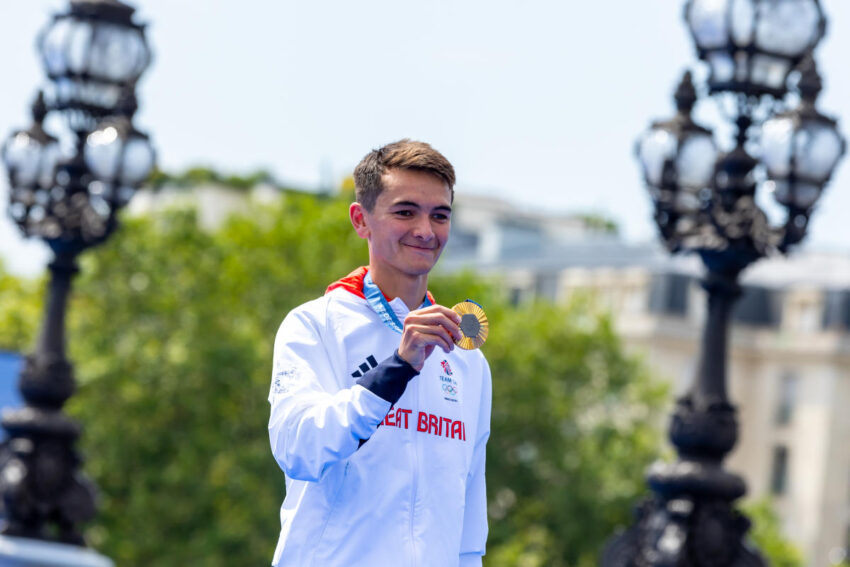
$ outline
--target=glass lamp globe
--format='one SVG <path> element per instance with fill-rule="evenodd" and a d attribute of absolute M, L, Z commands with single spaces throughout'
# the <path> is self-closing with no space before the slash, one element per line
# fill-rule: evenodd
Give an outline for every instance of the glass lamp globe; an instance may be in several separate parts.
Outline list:
<path fill-rule="evenodd" d="M 34 190 L 50 188 L 54 168 L 59 156 L 59 148 L 57 139 L 47 134 L 38 126 L 27 130 L 14 132 L 4 144 L 2 152 L 3 160 L 9 174 L 11 185 L 14 189 L 29 189 Z"/>
<path fill-rule="evenodd" d="M 675 120 L 654 123 L 651 127 L 638 141 L 637 152 L 647 184 L 653 188 L 686 189 L 695 191 L 710 186 L 717 155 L 717 150 L 710 132 L 699 129 L 685 129 Z"/>
<path fill-rule="evenodd" d="M 674 119 L 667 122 L 655 123 L 638 141 L 636 151 L 647 185 L 655 206 L 655 220 L 663 237 L 671 250 L 677 250 L 688 235 L 697 228 L 696 218 L 710 193 L 711 183 L 718 153 L 711 134 L 697 129 L 684 128 Z"/>
<path fill-rule="evenodd" d="M 795 212 L 808 212 L 815 204 L 846 149 L 846 142 L 838 130 L 836 121 L 818 112 L 815 107 L 816 98 L 821 88 L 820 81 L 811 59 L 806 59 L 800 80 L 801 102 L 797 108 L 777 115 L 765 122 L 762 128 L 761 145 L 762 160 L 765 165 L 775 200 Z"/>
<path fill-rule="evenodd" d="M 54 83 L 54 96 L 56 109 L 79 109 L 100 117 L 106 115 L 118 104 L 124 86 L 136 82 L 150 62 L 150 53 L 144 34 L 144 27 L 131 21 L 134 9 L 116 0 L 72 0 L 69 12 L 56 16 L 40 37 L 39 46 L 47 75 Z"/>
<path fill-rule="evenodd" d="M 801 59 L 812 51 L 825 32 L 825 19 L 818 0 L 687 0 L 684 15 L 701 59 L 708 63 L 710 70 L 708 83 L 711 92 L 729 91 L 753 95 L 769 94 L 778 97 L 785 95 L 788 75 Z"/>
<path fill-rule="evenodd" d="M 690 114 L 697 97 L 690 73 L 686 73 L 676 92 L 678 114 L 670 120 L 653 123 L 648 131 L 639 138 L 636 145 L 636 155 L 643 171 L 644 178 L 655 205 L 655 219 L 664 238 L 670 248 L 675 250 L 679 247 L 682 238 L 696 228 L 696 216 L 703 206 L 708 190 L 709 196 L 718 153 L 711 131 L 694 123 Z"/>
<path fill-rule="evenodd" d="M 678 112 L 675 117 L 666 121 L 654 122 L 648 131 L 639 138 L 636 148 L 637 157 L 641 165 L 647 185 L 654 191 L 669 191 L 680 193 L 679 200 L 688 199 L 687 194 L 693 194 L 703 188 L 710 186 L 717 155 L 717 151 L 711 131 L 696 124 L 689 115 L 697 98 L 690 72 L 686 72 L 675 94 Z"/>
<path fill-rule="evenodd" d="M 762 132 L 762 160 L 767 169 L 768 177 L 772 185 L 774 196 L 781 204 L 803 210 L 812 208 L 845 150 L 845 142 L 837 130 L 835 123 L 823 117 L 806 117 L 792 112 L 783 114 L 765 122 Z"/>
<path fill-rule="evenodd" d="M 13 132 L 2 147 L 2 159 L 9 175 L 10 189 L 10 200 L 9 213 L 24 231 L 29 232 L 27 227 L 45 215 L 44 206 L 49 199 L 49 192 L 53 186 L 55 169 L 60 157 L 60 150 L 58 140 L 43 130 L 42 122 L 46 114 L 43 96 L 40 92 L 32 110 L 34 122 L 30 129 Z"/>
<path fill-rule="evenodd" d="M 102 187 L 108 187 L 113 207 L 119 207 L 127 204 L 135 189 L 148 177 L 155 164 L 155 152 L 147 136 L 135 129 L 129 119 L 122 117 L 104 120 L 86 139 L 84 155 L 87 166 Z"/>

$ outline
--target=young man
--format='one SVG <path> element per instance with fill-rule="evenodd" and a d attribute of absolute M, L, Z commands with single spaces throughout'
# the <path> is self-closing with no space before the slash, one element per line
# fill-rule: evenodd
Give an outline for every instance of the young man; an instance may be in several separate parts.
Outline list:
<path fill-rule="evenodd" d="M 451 164 L 428 144 L 403 140 L 369 153 L 355 169 L 356 201 L 350 207 L 350 219 L 358 235 L 368 241 L 370 263 L 329 286 L 325 296 L 299 306 L 286 316 L 276 336 L 269 430 L 273 455 L 286 475 L 286 497 L 281 508 L 281 533 L 272 564 L 278 567 L 386 566 L 453 567 L 480 566 L 486 543 L 485 449 L 490 427 L 491 392 L 490 369 L 480 351 L 455 348 L 454 340 L 461 337 L 458 314 L 438 304 L 427 290 L 427 277 L 448 241 L 455 176 Z"/>

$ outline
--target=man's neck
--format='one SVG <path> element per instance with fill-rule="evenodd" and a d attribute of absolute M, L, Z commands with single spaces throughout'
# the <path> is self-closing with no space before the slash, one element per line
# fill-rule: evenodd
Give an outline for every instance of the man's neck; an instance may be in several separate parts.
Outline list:
<path fill-rule="evenodd" d="M 412 276 L 378 266 L 370 265 L 370 273 L 372 280 L 389 300 L 400 297 L 410 310 L 417 309 L 424 300 L 427 290 L 427 274 L 419 276 Z"/>

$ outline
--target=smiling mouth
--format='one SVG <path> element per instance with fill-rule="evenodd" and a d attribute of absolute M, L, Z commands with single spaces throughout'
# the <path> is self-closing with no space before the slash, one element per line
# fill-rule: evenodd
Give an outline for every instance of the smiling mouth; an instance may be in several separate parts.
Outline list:
<path fill-rule="evenodd" d="M 436 246 L 430 247 L 418 246 L 418 245 L 403 243 L 406 246 L 419 250 L 433 251 L 437 249 L 437 247 Z"/>

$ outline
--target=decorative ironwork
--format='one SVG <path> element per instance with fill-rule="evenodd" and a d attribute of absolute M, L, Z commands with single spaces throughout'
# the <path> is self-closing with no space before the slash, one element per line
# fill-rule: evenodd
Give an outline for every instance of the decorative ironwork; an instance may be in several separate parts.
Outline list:
<path fill-rule="evenodd" d="M 67 110 L 69 119 L 80 129 L 91 125 L 93 120 L 113 114 L 125 89 L 135 83 L 150 63 L 151 55 L 144 34 L 144 26 L 133 22 L 133 8 L 117 0 L 71 0 L 68 12 L 56 15 L 39 38 L 39 46 L 46 72 L 53 85 L 54 107 L 58 110 Z"/>
<path fill-rule="evenodd" d="M 812 51 L 825 33 L 826 21 L 818 0 L 688 0 L 684 9 L 684 17 L 700 58 L 708 63 L 709 71 L 708 86 L 711 93 L 734 92 L 750 96 L 770 95 L 778 98 L 786 93 L 788 75 L 801 60 Z"/>
<path fill-rule="evenodd" d="M 136 108 L 135 84 L 150 60 L 143 26 L 132 22 L 133 9 L 117 0 L 71 0 L 69 12 L 56 16 L 39 42 L 47 73 L 54 85 L 50 98 L 39 93 L 32 110 L 34 124 L 27 130 L 14 132 L 3 146 L 2 155 L 11 181 L 9 213 L 25 236 L 42 238 L 53 250 L 45 318 L 35 352 L 27 356 L 19 384 L 25 407 L 4 412 L 0 420 L 9 437 L 0 449 L 0 497 L 2 501 L 2 534 L 85 545 L 79 525 L 95 517 L 95 485 L 80 472 L 82 460 L 74 445 L 81 432 L 77 424 L 62 413 L 62 407 L 75 391 L 73 368 L 65 353 L 65 314 L 73 276 L 78 272 L 77 255 L 107 239 L 118 225 L 116 215 L 154 166 L 154 152 L 147 137 L 131 125 Z M 45 132 L 42 124 L 48 112 L 56 112 L 66 119 L 74 142 L 71 156 L 61 158 L 58 139 Z"/>
<path fill-rule="evenodd" d="M 638 141 L 636 151 L 655 209 L 655 218 L 662 239 L 670 251 L 699 253 L 707 272 L 703 282 L 709 301 L 697 374 L 686 394 L 676 404 L 668 433 L 678 455 L 675 463 L 654 465 L 646 476 L 653 495 L 638 508 L 635 524 L 609 542 L 601 558 L 603 567 L 760 567 L 766 564 L 760 554 L 744 542 L 750 522 L 734 508 L 734 502 L 746 493 L 745 481 L 721 466 L 738 439 L 738 420 L 726 390 L 727 344 L 731 311 L 741 292 L 737 279 L 744 269 L 766 255 L 786 251 L 805 237 L 810 215 L 846 146 L 834 120 L 815 111 L 814 104 L 821 85 L 811 54 L 826 25 L 818 0 L 783 2 L 772 0 L 688 0 L 684 11 L 700 56 L 709 64 L 708 92 L 734 100 L 735 146 L 717 155 L 711 131 L 694 123 L 690 114 L 699 98 L 688 71 L 676 91 L 677 115 L 670 120 L 657 122 Z M 786 211 L 786 221 L 773 226 L 755 200 L 758 189 L 770 190 Z M 795 109 L 782 112 L 789 74 L 797 74 L 800 103 Z M 758 160 L 747 150 L 758 143 L 762 149 Z"/>

